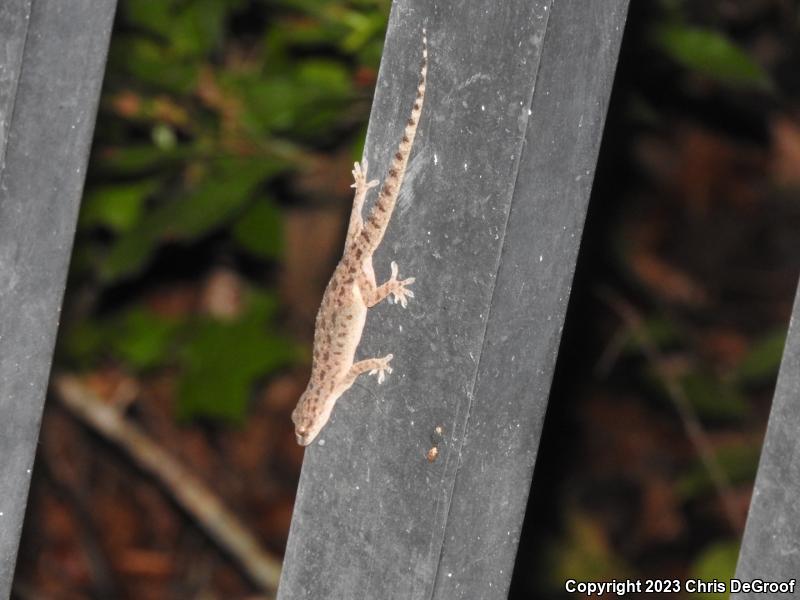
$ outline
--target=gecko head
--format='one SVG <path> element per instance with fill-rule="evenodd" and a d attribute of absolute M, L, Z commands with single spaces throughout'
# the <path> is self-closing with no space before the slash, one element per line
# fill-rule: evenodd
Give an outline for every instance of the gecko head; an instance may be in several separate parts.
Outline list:
<path fill-rule="evenodd" d="M 316 436 L 316 434 L 311 430 L 305 426 L 296 426 L 295 434 L 297 443 L 302 446 L 307 446 L 313 441 Z"/>
<path fill-rule="evenodd" d="M 296 409 L 292 412 L 292 420 L 295 425 L 295 431 L 297 443 L 302 446 L 307 446 L 311 444 L 327 421 L 328 420 L 316 411 L 310 408 L 319 404 L 309 402 L 308 391 L 301 396 Z"/>

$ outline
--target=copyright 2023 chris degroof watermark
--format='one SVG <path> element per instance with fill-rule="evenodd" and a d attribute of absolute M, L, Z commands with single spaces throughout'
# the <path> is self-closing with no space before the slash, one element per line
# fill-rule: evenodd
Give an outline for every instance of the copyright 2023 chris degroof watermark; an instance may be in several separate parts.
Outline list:
<path fill-rule="evenodd" d="M 608 581 L 582 581 L 571 579 L 565 580 L 565 588 L 567 592 L 589 597 L 593 596 L 612 595 L 623 597 L 629 594 L 655 593 L 659 594 L 670 593 L 740 593 L 761 594 L 771 597 L 775 595 L 785 594 L 794 596 L 796 588 L 796 579 L 780 581 L 772 581 L 761 579 L 744 580 L 735 578 L 730 580 L 674 579 L 615 579 Z"/>

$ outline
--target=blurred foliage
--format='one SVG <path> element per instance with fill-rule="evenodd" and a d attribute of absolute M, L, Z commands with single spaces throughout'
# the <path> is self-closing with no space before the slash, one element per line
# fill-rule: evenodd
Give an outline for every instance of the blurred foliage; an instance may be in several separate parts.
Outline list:
<path fill-rule="evenodd" d="M 771 88 L 770 78 L 765 71 L 744 52 L 719 32 L 680 24 L 681 25 L 664 25 L 655 30 L 653 36 L 655 41 L 665 54 L 684 67 L 701 75 L 731 85 L 767 89 Z"/>
<path fill-rule="evenodd" d="M 629 577 L 633 577 L 635 572 L 618 557 L 612 549 L 606 533 L 596 522 L 578 510 L 573 509 L 566 513 L 566 533 L 562 539 L 552 542 L 548 555 L 548 563 L 546 571 L 548 575 L 547 583 L 553 592 L 563 590 L 565 581 L 572 579 L 579 581 L 609 581 L 613 579 L 622 580 Z"/>
<path fill-rule="evenodd" d="M 787 332 L 785 328 L 768 334 L 755 342 L 746 355 L 737 369 L 736 376 L 740 383 L 753 385 L 762 384 L 766 382 L 773 382 L 780 366 L 787 337 Z"/>
<path fill-rule="evenodd" d="M 305 353 L 281 330 L 275 280 L 283 255 L 283 207 L 293 201 L 291 181 L 315 163 L 340 150 L 360 153 L 390 5 L 390 0 L 121 0 L 111 48 L 93 155 L 72 266 L 73 317 L 67 321 L 61 338 L 59 362 L 88 371 L 111 361 L 139 374 L 170 368 L 176 373 L 176 417 L 205 417 L 236 423 L 245 418 L 252 386 L 275 371 L 305 359 Z M 664 354 L 683 353 L 691 357 L 678 382 L 703 421 L 745 422 L 751 412 L 745 388 L 774 379 L 786 334 L 781 332 L 764 337 L 732 371 L 719 373 L 692 354 L 692 339 L 670 311 L 654 310 L 644 318 L 647 335 Z M 686 2 L 663 0 L 660 17 L 647 31 L 647 45 L 677 70 L 727 88 L 761 91 L 773 89 L 770 77 L 726 32 L 692 22 Z M 604 528 L 574 508 L 548 555 L 552 588 L 562 590 L 564 579 L 598 580 L 624 577 L 636 571 L 616 551 Z M 249 279 L 241 310 L 228 319 L 196 310 L 162 311 L 146 300 L 162 286 L 203 275 L 217 264 L 234 263 Z M 704 579 L 725 579 L 733 570 L 737 548 L 724 544 L 710 546 L 696 558 L 691 570 Z M 720 466 L 734 484 L 752 479 L 759 453 L 750 445 L 719 451 Z M 706 471 L 698 461 L 676 476 L 676 493 L 686 502 L 714 492 Z M 651 127 L 664 119 L 654 105 L 642 103 Z M 646 365 L 634 373 L 656 388 L 659 384 Z M 623 339 L 625 355 L 641 354 L 634 339 Z M 172 261 L 177 248 L 183 261 Z"/>
<path fill-rule="evenodd" d="M 83 290 L 63 333 L 58 355 L 61 363 L 88 370 L 112 360 L 137 373 L 171 366 L 179 369 L 177 410 L 180 417 L 202 416 L 237 421 L 244 416 L 252 384 L 275 370 L 302 360 L 304 355 L 277 325 L 274 275 L 282 257 L 282 204 L 293 201 L 285 185 L 313 162 L 342 146 L 356 152 L 361 147 L 388 14 L 389 0 L 353 0 L 349 2 L 224 0 L 121 0 L 113 36 L 94 149 L 72 265 L 72 287 Z M 205 314 L 165 315 L 143 305 L 162 286 L 200 275 L 230 261 L 249 265 L 251 293 L 244 309 L 231 321 Z"/>
<path fill-rule="evenodd" d="M 636 336 L 621 322 L 605 342 L 594 372 L 604 378 L 587 384 L 564 384 L 569 395 L 584 394 L 579 407 L 570 406 L 560 423 L 548 423 L 544 428 L 568 424 L 577 411 L 589 422 L 566 442 L 552 443 L 561 473 L 565 453 L 574 452 L 577 475 L 553 478 L 563 487 L 557 502 L 566 524 L 552 525 L 552 515 L 527 516 L 556 541 L 548 544 L 542 559 L 553 597 L 563 597 L 564 579 L 600 580 L 678 572 L 681 577 L 728 582 L 735 570 L 740 532 L 721 517 L 719 490 L 692 444 L 677 404 L 683 395 L 697 418 L 727 484 L 727 500 L 739 506 L 757 474 L 764 421 L 787 335 L 773 313 L 766 328 L 753 327 L 764 315 L 748 314 L 752 306 L 780 296 L 777 285 L 748 295 L 735 286 L 747 287 L 747 271 L 733 248 L 742 243 L 754 214 L 737 202 L 737 192 L 758 181 L 750 205 L 764 206 L 770 184 L 768 128 L 779 87 L 798 83 L 777 68 L 784 60 L 796 74 L 795 24 L 777 33 L 775 15 L 796 16 L 796 7 L 780 11 L 769 3 L 694 3 L 687 0 L 661 0 L 653 3 L 634 3 L 622 53 L 635 80 L 622 81 L 614 93 L 626 96 L 625 115 L 611 114 L 626 125 L 606 130 L 605 160 L 627 165 L 614 171 L 607 190 L 593 189 L 593 203 L 602 202 L 603 227 L 615 219 L 625 226 L 609 234 L 598 254 L 611 250 L 611 266 L 583 255 L 598 271 L 606 268 L 613 272 L 589 276 L 598 290 L 613 286 L 634 308 L 642 324 Z M 718 223 L 733 214 L 743 222 L 725 238 Z M 583 354 L 589 344 L 591 322 L 583 322 L 576 345 Z M 593 483 L 578 508 L 568 502 L 588 479 Z M 772 258 L 762 245 L 752 250 L 759 270 Z M 705 271 L 698 254 L 715 253 L 714 272 Z M 742 164 L 754 165 L 750 180 L 742 176 Z M 701 598 L 725 598 L 727 594 L 697 594 Z M 599 320 L 616 317 L 612 306 Z M 728 247 L 722 253 L 710 251 L 717 244 Z M 775 213 L 762 220 L 774 226 Z M 529 587 L 530 597 L 538 597 L 536 586 Z M 618 419 L 619 431 L 608 431 Z"/>
<path fill-rule="evenodd" d="M 727 586 L 734 575 L 739 552 L 739 542 L 719 542 L 705 549 L 695 560 L 690 571 L 690 577 L 706 582 L 720 581 Z M 696 592 L 691 597 L 706 600 L 723 600 L 729 598 L 729 593 Z"/>
<path fill-rule="evenodd" d="M 691 72 L 715 82 L 734 87 L 755 89 L 765 91 L 774 90 L 773 83 L 768 73 L 722 31 L 695 25 L 690 22 L 690 3 L 685 0 L 661 0 L 660 4 L 662 13 L 660 22 L 651 28 L 649 32 L 650 41 L 659 51 L 684 68 Z"/>
<path fill-rule="evenodd" d="M 175 247 L 185 254 L 212 246 L 203 256 L 210 268 L 214 256 L 232 256 L 262 264 L 266 270 L 279 264 L 282 254 L 282 203 L 289 201 L 286 183 L 320 157 L 344 145 L 356 153 L 361 145 L 389 7 L 388 0 L 323 1 L 319 0 L 122 0 L 111 48 L 88 187 L 81 215 L 72 277 L 90 287 L 93 301 L 81 307 L 90 323 L 62 346 L 64 360 L 89 368 L 110 356 L 136 370 L 165 366 L 173 353 L 190 356 L 196 339 L 170 335 L 161 322 L 135 299 L 119 302 L 117 290 L 132 286 L 139 292 L 147 289 L 148 278 Z M 662 2 L 664 21 L 651 30 L 651 42 L 666 56 L 689 71 L 727 84 L 766 87 L 770 77 L 723 33 L 689 25 L 684 2 Z M 690 373 L 683 383 L 703 414 L 725 418 L 744 415 L 743 403 L 733 387 Z M 742 369 L 741 382 L 765 378 L 774 366 L 774 345 L 755 350 Z M 195 412 L 183 392 L 180 413 L 234 416 L 209 400 L 198 402 Z M 656 318 L 651 322 L 653 339 L 675 343 L 678 335 L 668 319 Z M 275 323 L 264 322 L 260 333 L 279 345 Z M 100 334 L 107 326 L 128 342 Z M 181 266 L 170 265 L 170 277 L 181 278 Z M 241 383 L 230 373 L 230 388 L 242 389 Z M 699 406 L 709 397 L 726 399 L 708 406 Z M 185 271 L 195 274 L 203 265 L 189 264 Z M 265 371 L 253 368 L 247 379 L 253 380 Z M 93 336 L 106 343 L 91 343 Z"/>
<path fill-rule="evenodd" d="M 754 481 L 760 456 L 760 445 L 750 443 L 745 445 L 738 445 L 719 449 L 715 455 L 721 471 L 732 485 L 745 484 Z M 685 500 L 691 500 L 707 494 L 716 493 L 714 485 L 708 471 L 699 458 L 684 471 L 676 482 L 676 493 Z"/>
<path fill-rule="evenodd" d="M 700 418 L 709 421 L 735 421 L 747 417 L 749 413 L 749 406 L 738 387 L 703 369 L 703 365 L 698 365 L 695 369 L 683 375 L 680 382 L 684 392 Z"/>
<path fill-rule="evenodd" d="M 180 359 L 183 370 L 179 383 L 179 415 L 184 418 L 201 415 L 237 420 L 244 414 L 249 387 L 255 378 L 282 366 L 299 356 L 299 351 L 280 337 L 265 333 L 277 306 L 275 297 L 255 294 L 248 304 L 248 308 L 242 316 L 231 322 L 205 318 L 197 320 L 186 333 Z"/>

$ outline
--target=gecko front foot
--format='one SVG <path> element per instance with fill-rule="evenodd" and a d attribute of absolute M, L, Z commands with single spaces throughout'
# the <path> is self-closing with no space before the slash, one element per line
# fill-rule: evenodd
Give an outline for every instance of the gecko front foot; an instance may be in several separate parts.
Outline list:
<path fill-rule="evenodd" d="M 399 302 L 403 308 L 407 308 L 407 299 L 415 297 L 413 292 L 405 287 L 415 282 L 415 278 L 412 277 L 401 280 L 397 280 L 398 272 L 398 266 L 396 262 L 392 261 L 391 266 L 391 275 L 390 279 L 386 284 L 389 288 L 389 293 L 391 294 L 393 302 Z"/>
<path fill-rule="evenodd" d="M 379 359 L 373 359 L 373 363 L 372 365 L 374 368 L 369 371 L 370 375 L 378 374 L 378 383 L 381 384 L 385 378 L 385 373 L 392 373 L 392 369 L 389 364 L 393 357 L 393 354 L 389 354 L 384 357 Z"/>
<path fill-rule="evenodd" d="M 364 158 L 363 165 L 358 162 L 354 162 L 354 168 L 352 172 L 354 179 L 354 183 L 350 186 L 356 189 L 357 193 L 364 193 L 368 190 L 379 185 L 379 180 L 366 181 L 368 164 L 367 160 Z"/>

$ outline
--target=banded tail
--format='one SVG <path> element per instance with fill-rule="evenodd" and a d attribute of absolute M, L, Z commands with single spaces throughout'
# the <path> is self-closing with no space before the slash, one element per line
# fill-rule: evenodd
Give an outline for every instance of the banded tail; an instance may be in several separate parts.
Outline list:
<path fill-rule="evenodd" d="M 382 239 L 396 203 L 403 180 L 416 133 L 423 106 L 426 88 L 428 61 L 428 51 L 426 31 L 423 27 L 422 34 L 422 59 L 420 69 L 420 74 L 415 101 L 409 118 L 404 129 L 404 133 L 397 151 L 394 155 L 386 178 L 373 208 L 363 227 L 360 235 L 356 240 L 355 245 L 363 249 L 365 253 L 371 253 L 376 249 Z"/>

